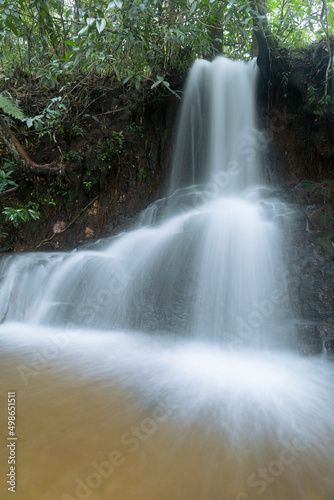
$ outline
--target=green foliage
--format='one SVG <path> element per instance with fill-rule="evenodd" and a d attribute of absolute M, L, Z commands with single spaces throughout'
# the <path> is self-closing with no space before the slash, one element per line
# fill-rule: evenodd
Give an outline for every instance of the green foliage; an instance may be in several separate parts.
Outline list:
<path fill-rule="evenodd" d="M 82 137 L 84 136 L 84 132 L 82 128 L 77 124 L 74 124 L 72 128 L 72 132 L 75 137 Z"/>
<path fill-rule="evenodd" d="M 70 192 L 68 188 L 68 184 L 67 184 L 60 178 L 55 178 L 50 180 L 48 187 L 48 193 L 51 197 L 52 202 L 54 201 L 53 198 L 57 198 L 59 196 L 63 198 L 66 198 L 69 194 Z"/>
<path fill-rule="evenodd" d="M 93 183 L 92 181 L 84 181 L 83 184 L 87 191 L 90 191 L 92 187 Z"/>
<path fill-rule="evenodd" d="M 138 175 L 138 180 L 139 182 L 143 182 L 145 181 L 147 177 L 147 173 L 145 168 L 141 169 L 140 168 Z"/>
<path fill-rule="evenodd" d="M 9 207 L 9 206 L 2 208 L 2 213 L 5 221 L 10 221 L 16 229 L 21 222 L 27 222 L 32 219 L 34 220 L 38 220 L 40 216 L 39 204 L 29 201 L 28 203 L 19 205 L 15 207 Z M 4 158 L 3 165 L 0 171 L 0 193 L 6 191 L 10 186 L 14 187 L 17 186 L 16 182 L 11 178 L 16 166 L 14 161 Z M 0 225 L 0 241 L 4 240 L 9 235 L 5 230 L 4 232 L 3 222 Z M 12 247 L 7 246 L 9 251 Z"/>
<path fill-rule="evenodd" d="M 112 138 L 107 141 L 109 145 L 109 149 L 111 153 L 119 153 L 122 151 L 124 140 L 124 135 L 123 131 L 113 131 L 112 134 Z"/>
<path fill-rule="evenodd" d="M 56 203 L 54 199 L 52 198 L 46 198 L 42 196 L 38 196 L 36 201 L 37 205 L 39 208 L 44 205 L 50 205 L 55 207 L 56 205 Z"/>
<path fill-rule="evenodd" d="M 221 53 L 233 58 L 249 58 L 255 21 L 264 17 L 258 14 L 257 4 L 250 0 L 233 0 L 225 2 L 218 0 L 181 0 L 164 2 L 159 0 L 68 0 L 0 0 L 0 18 L 1 52 L 7 68 L 5 78 L 10 76 L 10 68 L 19 68 L 30 73 L 52 87 L 62 84 L 81 73 L 93 72 L 101 74 L 115 74 L 118 80 L 139 90 L 145 82 L 149 82 L 151 87 L 164 86 L 168 91 L 172 91 L 169 80 L 170 73 L 175 71 L 181 72 L 186 69 L 194 58 Z M 321 0 L 304 1 L 290 0 L 267 0 L 267 22 L 274 36 L 285 46 L 302 46 L 324 35 L 327 28 L 329 36 L 334 34 L 334 6 L 328 2 L 326 24 L 322 12 L 323 4 Z M 40 120 L 35 116 L 32 123 L 39 128 Z"/>
<path fill-rule="evenodd" d="M 70 150 L 69 152 L 65 154 L 63 158 L 65 162 L 66 161 L 68 160 L 77 161 L 82 161 L 84 157 L 83 153 L 77 152 L 79 151 Z"/>
<path fill-rule="evenodd" d="M 25 205 L 19 204 L 17 208 L 9 207 L 5 207 L 3 210 L 3 214 L 5 215 L 5 219 L 11 221 L 16 228 L 18 227 L 20 222 L 27 222 L 31 219 L 38 220 L 40 216 L 40 212 L 37 205 L 33 202 L 29 202 Z"/>
<path fill-rule="evenodd" d="M 135 123 L 131 122 L 130 124 L 125 127 L 125 131 L 134 134 L 138 134 L 142 139 L 144 130 L 142 125 L 139 125 Z"/>
<path fill-rule="evenodd" d="M 40 133 L 41 136 L 48 134 L 51 138 L 53 134 L 56 129 L 62 129 L 63 120 L 67 109 L 66 105 L 61 102 L 61 97 L 55 97 L 50 100 L 50 104 L 45 108 L 41 114 L 37 115 L 32 118 L 24 118 L 23 121 L 27 123 L 28 128 L 34 126 L 35 130 Z"/>
<path fill-rule="evenodd" d="M 179 99 L 180 99 L 179 93 L 174 91 L 170 88 L 170 83 L 164 79 L 164 77 L 157 75 L 157 80 L 151 87 L 152 90 L 154 88 L 161 84 L 163 86 L 169 90 L 171 92 Z"/>
<path fill-rule="evenodd" d="M 333 250 L 334 233 L 330 232 L 323 232 L 320 237 L 318 241 L 321 253 L 325 256 L 327 255 L 331 255 Z"/>
<path fill-rule="evenodd" d="M 220 0 L 181 0 L 173 2 L 163 2 L 159 0 L 124 0 L 110 1 L 82 0 L 78 9 L 75 1 L 35 0 L 0 0 L 0 12 L 1 50 L 5 61 L 14 69 L 19 68 L 32 74 L 46 85 L 53 87 L 66 81 L 81 72 L 93 72 L 101 74 L 115 74 L 119 81 L 134 86 L 138 91 L 146 81 L 153 87 L 160 85 L 173 92 L 169 83 L 168 75 L 175 70 L 179 72 L 186 70 L 193 58 L 218 52 L 235 57 L 249 57 L 250 40 L 255 12 L 247 0 L 225 3 Z M 36 116 L 30 124 L 39 127 L 44 118 Z"/>
<path fill-rule="evenodd" d="M 7 186 L 12 186 L 14 187 L 18 185 L 16 183 L 11 177 L 15 169 L 15 162 L 12 161 L 6 158 L 4 160 L 4 164 L 2 169 L 0 169 L 0 193 L 4 191 L 9 187 Z"/>
<path fill-rule="evenodd" d="M 287 97 L 287 91 L 289 75 L 289 72 L 283 71 L 280 75 L 282 87 L 284 92 L 284 97 Z"/>
<path fill-rule="evenodd" d="M 268 0 L 266 18 L 258 13 L 265 10 L 265 3 L 248 0 L 178 0 L 174 1 L 150 0 L 60 0 L 0 0 L 0 48 L 6 70 L 0 78 L 8 78 L 19 69 L 40 80 L 46 87 L 66 86 L 68 82 L 80 80 L 87 74 L 109 75 L 114 74 L 119 81 L 138 90 L 146 83 L 151 89 L 162 88 L 178 97 L 170 83 L 170 75 L 176 72 L 183 73 L 195 58 L 223 54 L 232 58 L 247 59 L 251 57 L 252 34 L 257 21 L 266 21 L 273 34 L 283 46 L 298 47 L 325 36 L 334 35 L 334 6 L 328 1 L 326 18 L 324 17 L 322 0 L 303 1 L 291 0 Z M 62 100 L 51 105 L 41 114 L 26 120 L 29 127 L 34 126 L 38 131 L 54 129 L 56 124 L 60 124 L 68 105 Z"/>
<path fill-rule="evenodd" d="M 309 84 L 307 88 L 307 103 L 308 107 L 313 113 L 321 118 L 324 116 L 325 109 L 326 109 L 330 102 L 330 95 L 325 96 L 322 91 L 322 89 L 318 89 L 315 85 Z"/>
<path fill-rule="evenodd" d="M 310 43 L 319 39 L 325 35 L 324 25 L 322 21 L 323 11 L 324 4 L 322 0 L 303 1 L 291 0 L 268 0 L 267 8 L 268 12 L 267 18 L 272 32 L 281 45 L 290 48 L 303 47 Z M 330 35 L 334 34 L 334 14 L 333 5 L 328 5 L 329 33 Z"/>
<path fill-rule="evenodd" d="M 0 95 L 0 108 L 4 113 L 9 115 L 16 119 L 22 120 L 26 118 L 25 117 L 17 102 L 16 102 L 11 98 L 7 97 L 3 95 Z"/>

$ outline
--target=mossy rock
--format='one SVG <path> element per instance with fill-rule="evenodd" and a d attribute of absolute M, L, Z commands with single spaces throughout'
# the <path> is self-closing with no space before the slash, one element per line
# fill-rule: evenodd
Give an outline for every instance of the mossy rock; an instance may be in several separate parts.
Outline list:
<path fill-rule="evenodd" d="M 334 210 L 331 204 L 328 203 L 317 208 L 308 216 L 312 229 L 318 231 L 330 231 L 334 230 Z"/>
<path fill-rule="evenodd" d="M 325 180 L 320 182 L 310 181 L 305 180 L 300 182 L 295 186 L 293 190 L 293 194 L 294 202 L 300 205 L 315 205 L 334 204 L 334 180 Z"/>
<path fill-rule="evenodd" d="M 325 256 L 332 258 L 334 257 L 334 233 L 332 232 L 323 232 L 318 234 L 318 243 L 321 253 Z"/>

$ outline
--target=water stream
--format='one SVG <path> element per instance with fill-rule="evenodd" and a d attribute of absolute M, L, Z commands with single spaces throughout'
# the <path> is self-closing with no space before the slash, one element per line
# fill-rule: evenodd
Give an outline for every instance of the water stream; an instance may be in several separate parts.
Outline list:
<path fill-rule="evenodd" d="M 255 118 L 256 61 L 246 64 L 219 58 L 213 62 L 197 61 L 193 66 L 185 92 L 174 153 L 170 195 L 147 208 L 136 229 L 70 253 L 29 253 L 1 259 L 0 317 L 1 427 L 0 470 L 4 479 L 9 470 L 6 425 L 7 391 L 17 392 L 16 491 L 18 500 L 110 500 L 334 500 L 334 364 L 324 356 L 306 359 L 294 352 L 293 314 L 287 291 L 288 276 L 281 251 L 281 218 L 288 218 L 289 208 L 271 196 L 263 183 L 261 157 L 266 138 L 257 130 Z M 5 479 L 0 485 L 0 499 L 12 498 Z"/>

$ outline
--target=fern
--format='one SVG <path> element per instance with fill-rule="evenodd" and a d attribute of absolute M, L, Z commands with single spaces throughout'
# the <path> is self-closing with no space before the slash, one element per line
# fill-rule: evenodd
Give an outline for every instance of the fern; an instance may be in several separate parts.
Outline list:
<path fill-rule="evenodd" d="M 0 95 L 0 109 L 5 113 L 9 115 L 10 115 L 16 119 L 22 120 L 26 117 L 22 111 L 16 103 L 10 99 L 2 95 Z"/>

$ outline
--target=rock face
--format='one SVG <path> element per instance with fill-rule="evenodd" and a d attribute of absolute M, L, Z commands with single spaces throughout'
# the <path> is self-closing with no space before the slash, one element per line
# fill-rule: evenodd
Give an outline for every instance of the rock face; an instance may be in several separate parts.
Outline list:
<path fill-rule="evenodd" d="M 300 350 L 306 355 L 320 353 L 325 349 L 330 354 L 334 353 L 334 228 L 333 205 L 334 181 L 327 181 L 317 182 L 303 181 L 294 186 L 281 189 L 277 195 L 289 202 L 290 214 L 283 223 L 284 243 L 284 253 L 287 261 L 288 275 L 287 280 L 291 304 L 294 311 L 297 325 L 297 343 Z"/>
<path fill-rule="evenodd" d="M 168 165 L 173 138 L 175 119 L 179 102 L 172 94 L 166 96 L 159 102 L 151 97 L 142 102 L 136 93 L 126 93 L 116 85 L 113 90 L 104 94 L 101 89 L 96 90 L 96 99 L 92 100 L 90 118 L 83 121 L 82 130 L 79 135 L 73 134 L 68 136 L 59 134 L 60 145 L 63 151 L 69 150 L 63 167 L 66 174 L 66 181 L 58 180 L 50 182 L 44 177 L 37 180 L 39 199 L 42 199 L 42 215 L 39 221 L 31 221 L 21 225 L 18 230 L 9 227 L 6 241 L 0 243 L 0 252 L 6 252 L 10 244 L 14 251 L 24 251 L 37 249 L 41 251 L 65 251 L 86 243 L 87 239 L 109 236 L 116 228 L 120 228 L 150 203 L 164 194 L 169 178 Z M 58 159 L 59 151 L 45 150 L 34 154 L 34 158 L 45 163 Z M 30 184 L 13 194 L 12 203 L 24 203 L 31 190 Z M 96 115 L 100 117 L 98 121 L 92 119 Z"/>
<path fill-rule="evenodd" d="M 329 114 L 323 112 L 320 102 L 324 94 L 324 77 L 328 60 L 328 51 L 324 40 L 302 51 L 295 51 L 289 55 L 277 53 L 273 56 L 270 86 L 264 70 L 259 62 L 260 69 L 263 76 L 262 84 L 259 88 L 259 122 L 268 139 L 268 143 L 265 160 L 267 180 L 276 186 L 283 186 L 274 194 L 288 203 L 290 212 L 288 217 L 282 219 L 282 229 L 284 236 L 284 254 L 287 264 L 287 283 L 291 304 L 295 315 L 294 319 L 298 348 L 306 355 L 316 354 L 325 351 L 334 355 L 334 180 L 333 160 L 334 142 L 328 126 Z M 281 75 L 286 75 L 285 81 Z"/>

